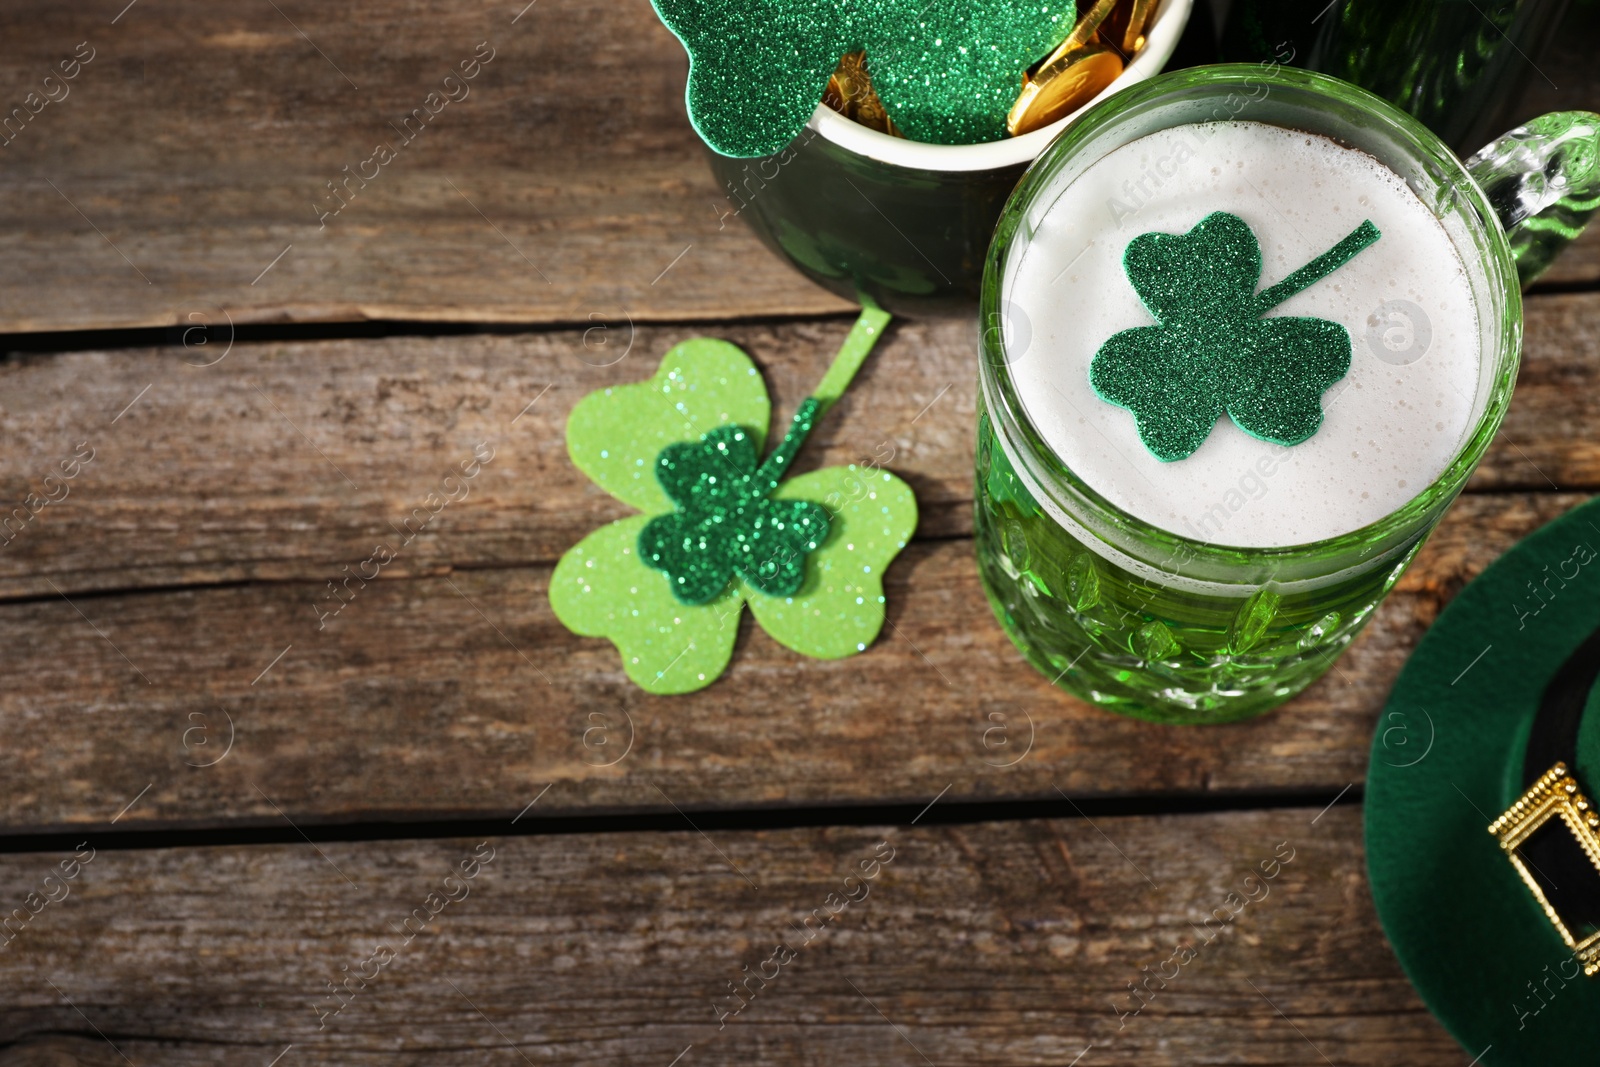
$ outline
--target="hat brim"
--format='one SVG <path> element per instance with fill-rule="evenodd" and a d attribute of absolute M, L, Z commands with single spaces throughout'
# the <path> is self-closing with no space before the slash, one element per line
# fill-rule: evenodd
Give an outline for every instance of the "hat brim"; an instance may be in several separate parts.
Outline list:
<path fill-rule="evenodd" d="M 1600 1039 L 1600 976 L 1588 979 L 1487 828 L 1526 788 L 1522 773 L 1528 732 L 1549 678 L 1600 624 L 1600 499 L 1584 504 L 1525 538 L 1466 587 L 1440 615 L 1403 669 L 1377 725 L 1367 779 L 1365 829 L 1368 874 L 1380 920 L 1401 964 L 1430 1010 L 1481 1064 L 1589 1062 Z M 1586 715 L 1574 764 L 1592 797 L 1600 787 L 1600 716 Z"/>

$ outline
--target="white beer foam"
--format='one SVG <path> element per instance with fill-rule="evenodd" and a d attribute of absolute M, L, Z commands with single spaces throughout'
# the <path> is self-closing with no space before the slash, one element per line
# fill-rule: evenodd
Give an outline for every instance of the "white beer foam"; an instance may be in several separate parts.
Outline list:
<path fill-rule="evenodd" d="M 1334 537 L 1379 520 L 1424 491 L 1459 451 L 1479 411 L 1480 332 L 1469 283 L 1458 252 L 1440 223 L 1399 177 L 1369 155 L 1311 134 L 1253 122 L 1224 122 L 1174 127 L 1131 142 L 1100 159 L 1069 185 L 1044 191 L 1043 214 L 1031 239 L 1019 230 L 1002 283 L 1006 343 L 1025 412 L 1054 452 L 1097 492 L 1146 522 L 1198 541 L 1245 547 L 1288 546 Z M 1262 247 L 1262 290 L 1331 248 L 1367 218 L 1383 236 L 1335 272 L 1268 312 L 1268 316 L 1314 316 L 1340 323 L 1352 337 L 1351 371 L 1322 395 L 1325 418 L 1316 436 L 1287 448 L 1251 438 L 1225 416 L 1190 458 L 1163 464 L 1142 445 L 1132 413 L 1098 398 L 1088 382 L 1089 362 L 1102 343 L 1123 329 L 1154 324 L 1128 279 L 1121 260 L 1128 241 L 1146 232 L 1184 233 L 1217 209 L 1234 213 L 1249 223 Z"/>

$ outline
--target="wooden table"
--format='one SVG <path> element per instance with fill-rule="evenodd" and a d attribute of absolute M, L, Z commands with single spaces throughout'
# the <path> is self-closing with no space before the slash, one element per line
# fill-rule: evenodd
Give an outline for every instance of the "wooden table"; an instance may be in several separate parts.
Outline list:
<path fill-rule="evenodd" d="M 20 505 L 62 461 L 91 450 L 64 498 L 0 533 L 0 629 L 8 672 L 0 706 L 0 914 L 14 915 L 0 960 L 0 1040 L 20 1062 L 110 1064 L 1085 1064 L 1460 1064 L 1467 1058 L 1423 1008 L 1384 942 L 1367 892 L 1361 844 L 1361 785 L 1380 705 L 1407 653 L 1450 596 L 1516 539 L 1585 498 L 1600 481 L 1593 398 L 1600 383 L 1600 238 L 1575 248 L 1528 299 L 1526 357 L 1512 414 L 1466 494 L 1338 669 L 1281 712 L 1225 729 L 1159 729 L 1078 704 L 1026 667 L 992 620 L 977 583 L 970 539 L 975 326 L 969 321 L 900 321 L 803 454 L 808 466 L 851 462 L 889 444 L 924 513 L 916 539 L 888 573 L 890 628 L 866 654 L 836 663 L 799 659 L 747 623 L 727 677 L 693 696 L 651 698 L 629 686 L 609 643 L 573 637 L 551 617 L 545 587 L 558 554 L 623 509 L 572 468 L 562 443 L 566 413 L 590 389 L 644 378 L 668 345 L 695 334 L 725 336 L 754 355 L 785 420 L 847 330 L 851 310 L 763 250 L 721 201 L 681 107 L 683 56 L 644 4 L 253 1 L 29 2 L 0 13 L 6 109 L 46 90 L 60 97 L 15 123 L 0 154 L 2 513 Z M 478 479 L 331 619 L 325 597 L 481 441 L 495 450 Z M 479 74 L 339 208 L 330 191 L 466 59 Z M 1564 35 L 1526 111 L 1596 99 L 1591 37 Z M 1269 893 L 1225 924 L 1204 922 L 1273 853 L 1293 853 Z M 1186 943 L 1198 952 L 1137 1015 L 1128 991 Z M 876 862 L 867 897 L 839 907 L 845 875 Z M 77 56 L 67 94 L 44 76 Z"/>

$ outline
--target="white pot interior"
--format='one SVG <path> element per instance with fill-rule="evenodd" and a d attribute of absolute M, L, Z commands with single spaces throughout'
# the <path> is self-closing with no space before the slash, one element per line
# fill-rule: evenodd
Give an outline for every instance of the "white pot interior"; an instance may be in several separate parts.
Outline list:
<path fill-rule="evenodd" d="M 1115 81 L 1083 107 L 1049 125 L 1023 135 L 994 142 L 969 145 L 941 145 L 921 143 L 895 137 L 862 126 L 820 103 L 807 126 L 828 140 L 856 154 L 902 167 L 935 171 L 978 171 L 998 169 L 1032 161 L 1047 144 L 1087 109 L 1126 86 L 1148 79 L 1158 73 L 1172 54 L 1189 19 L 1193 0 L 1161 0 L 1148 28 L 1144 47 Z"/>

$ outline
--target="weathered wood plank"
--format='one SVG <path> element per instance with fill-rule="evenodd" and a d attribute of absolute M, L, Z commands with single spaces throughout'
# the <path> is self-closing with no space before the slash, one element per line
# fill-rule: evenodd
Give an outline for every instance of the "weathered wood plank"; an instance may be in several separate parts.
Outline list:
<path fill-rule="evenodd" d="M 320 583 L 290 582 L 21 602 L 0 606 L 0 637 L 16 665 L 0 698 L 1 828 L 22 834 L 61 825 L 105 826 L 131 803 L 119 826 L 277 824 L 288 811 L 297 822 L 513 815 L 549 785 L 532 818 L 560 813 L 922 801 L 948 784 L 950 799 L 1251 790 L 1339 790 L 1364 778 L 1373 722 L 1405 657 L 1446 600 L 1516 539 L 1581 499 L 1547 493 L 1464 497 L 1364 635 L 1331 673 L 1283 710 L 1237 726 L 1177 730 L 1127 720 L 1074 701 L 1026 665 L 991 618 L 965 540 L 913 544 L 885 576 L 891 625 L 866 653 L 840 661 L 811 661 L 780 647 L 746 619 L 729 673 L 704 691 L 670 699 L 645 695 L 627 682 L 610 643 L 571 635 L 549 613 L 546 566 L 467 571 L 370 584 L 319 631 Z"/>
<path fill-rule="evenodd" d="M 69 485 L 66 501 L 47 507 L 0 551 L 0 593 L 13 596 L 87 589 L 258 579 L 329 578 L 370 555 L 376 539 L 390 540 L 442 479 L 484 442 L 495 451 L 462 498 L 434 517 L 393 564 L 396 572 L 551 561 L 594 528 L 631 511 L 594 486 L 567 458 L 564 434 L 569 410 L 590 390 L 648 378 L 668 347 L 709 331 L 743 345 L 762 365 L 782 425 L 821 378 L 851 322 L 848 318 L 774 326 L 629 328 L 625 320 L 560 332 L 276 344 L 239 344 L 213 367 L 191 366 L 226 352 L 226 333 L 187 348 L 23 356 L 0 367 L 0 432 L 16 445 L 0 454 L 0 498 L 14 507 L 85 440 L 95 457 Z M 847 395 L 806 443 L 802 467 L 889 459 L 919 494 L 925 536 L 969 533 L 977 329 L 970 322 L 897 323 Z"/>
<path fill-rule="evenodd" d="M 368 557 L 481 441 L 496 450 L 464 498 L 441 511 L 406 547 L 387 574 L 431 573 L 454 567 L 551 562 L 594 527 L 628 513 L 571 465 L 563 444 L 570 407 L 594 388 L 647 378 L 667 347 L 708 331 L 743 345 L 763 367 L 783 421 L 819 379 L 849 324 L 841 318 L 765 325 L 640 327 L 598 322 L 585 331 L 233 345 L 223 329 L 164 349 L 17 356 L 0 366 L 0 431 L 11 445 L 0 454 L 0 517 L 47 490 L 42 479 L 86 441 L 95 457 L 66 487 L 67 499 L 45 508 L 12 537 L 16 522 L 0 533 L 0 598 L 246 580 L 327 580 Z M 897 322 L 848 395 L 808 442 L 800 460 L 805 467 L 884 459 L 918 491 L 924 539 L 970 533 L 976 337 L 971 322 Z M 1600 293 L 1530 298 L 1525 366 L 1510 418 L 1472 485 L 1495 490 L 1591 489 L 1600 486 L 1600 425 L 1590 398 L 1600 391 Z"/>
<path fill-rule="evenodd" d="M 556 3 L 483 5 L 447 0 L 360 4 L 333 12 L 300 2 L 247 10 L 187 0 L 179 5 L 137 5 L 113 24 L 120 2 L 71 9 L 44 3 L 11 4 L 0 18 L 0 99 L 8 113 L 85 40 L 93 59 L 1 149 L 0 263 L 7 263 L 0 331 L 170 324 L 197 309 L 227 308 L 236 321 L 389 319 L 517 322 L 584 321 L 590 312 L 646 319 L 833 312 L 845 306 L 762 248 L 719 193 L 683 108 L 684 53 L 642 0 L 621 4 Z M 452 102 L 443 78 L 481 54 L 490 59 Z M 408 141 L 392 127 L 420 107 L 427 124 Z M 392 148 L 392 162 L 370 162 L 379 143 Z"/>
<path fill-rule="evenodd" d="M 238 321 L 391 319 L 568 323 L 628 311 L 637 321 L 831 312 L 844 306 L 757 244 L 713 181 L 682 106 L 684 54 L 642 0 L 606 5 L 545 1 L 523 13 L 516 1 L 488 8 L 452 0 L 414 0 L 401 6 L 366 0 L 332 14 L 302 1 L 247 10 L 193 0 L 123 9 L 118 0 L 68 7 L 34 0 L 0 12 L 0 100 L 4 114 L 19 106 L 84 41 L 94 58 L 8 140 L 0 183 L 0 332 L 169 324 L 224 307 Z M 482 41 L 495 51 L 459 102 L 446 102 L 409 144 L 388 125 L 412 113 Z M 1589 55 L 1549 67 L 1564 88 L 1539 97 L 1539 107 L 1594 105 Z M 1590 241 L 1551 272 L 1552 284 L 1600 282 L 1600 244 Z M 352 175 L 349 206 L 327 220 L 319 213 L 339 205 L 328 186 Z M 392 163 L 367 163 L 379 143 L 395 147 Z"/>
<path fill-rule="evenodd" d="M 266 1063 L 292 1045 L 284 1063 L 630 1063 L 689 1063 L 1066 1064 L 1093 1046 L 1083 1064 L 1191 1065 L 1195 1063 L 1447 1065 L 1464 1062 L 1461 1051 L 1419 1004 L 1384 942 L 1365 888 L 1359 809 L 1310 810 L 917 827 L 833 828 L 754 833 L 684 833 L 383 843 L 303 845 L 98 853 L 74 880 L 70 896 L 35 917 L 0 958 L 7 996 L 0 1008 L 0 1040 L 72 1034 L 93 1063 L 122 1062 L 89 1027 L 96 1027 L 136 1064 Z M 490 853 L 475 879 L 457 881 L 413 942 L 400 926 L 461 862 Z M 19 899 L 62 858 L 51 854 L 0 858 L 0 880 Z M 1136 1016 L 1128 989 L 1184 945 L 1197 952 Z M 825 925 L 812 912 L 841 904 L 845 878 L 866 861 L 874 877 L 849 883 L 856 900 Z M 717 1024 L 746 968 L 775 977 L 750 981 L 743 1011 Z M 358 971 L 340 1014 L 327 983 Z M 1227 923 L 1229 893 L 1258 896 Z M 782 942 L 794 952 L 786 965 L 764 964 Z M 364 965 L 382 944 L 393 954 L 385 966 Z"/>
<path fill-rule="evenodd" d="M 1591 225 L 1552 265 L 1536 284 L 1536 289 L 1592 287 L 1600 278 L 1600 226 Z M 1600 94 L 1593 95 L 1586 105 L 1589 109 L 1600 108 Z"/>
<path fill-rule="evenodd" d="M 1591 294 L 1530 296 L 1525 299 L 1525 332 L 1523 360 L 1510 411 L 1494 443 L 1468 489 L 1504 489 L 1565 490 L 1600 487 L 1600 411 L 1590 400 L 1596 375 L 1600 375 L 1600 299 Z"/>

